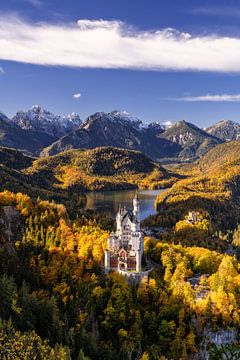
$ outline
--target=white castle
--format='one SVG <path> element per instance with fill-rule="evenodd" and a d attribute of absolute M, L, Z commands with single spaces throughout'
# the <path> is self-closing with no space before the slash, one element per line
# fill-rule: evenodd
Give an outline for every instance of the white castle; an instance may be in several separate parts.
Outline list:
<path fill-rule="evenodd" d="M 105 272 L 107 273 L 111 270 L 117 271 L 125 276 L 134 278 L 139 280 L 149 272 L 142 272 L 142 257 L 144 250 L 144 244 L 143 235 L 140 228 L 140 208 L 138 194 L 137 192 L 133 200 L 133 211 L 132 211 L 120 206 L 116 218 L 117 228 L 115 233 L 111 233 L 108 239 L 108 250 L 105 251 Z"/>

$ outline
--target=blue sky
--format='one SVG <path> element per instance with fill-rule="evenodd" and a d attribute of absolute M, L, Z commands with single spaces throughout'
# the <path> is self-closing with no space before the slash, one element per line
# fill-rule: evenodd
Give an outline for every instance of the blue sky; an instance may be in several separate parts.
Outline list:
<path fill-rule="evenodd" d="M 236 1 L 144 0 L 60 0 L 10 0 L 0 3 L 0 110 L 10 116 L 19 109 L 25 110 L 36 103 L 56 113 L 65 114 L 75 111 L 83 118 L 97 111 L 126 110 L 146 122 L 157 121 L 175 121 L 183 119 L 204 127 L 224 118 L 240 121 L 240 33 L 239 29 L 240 17 L 240 3 Z"/>

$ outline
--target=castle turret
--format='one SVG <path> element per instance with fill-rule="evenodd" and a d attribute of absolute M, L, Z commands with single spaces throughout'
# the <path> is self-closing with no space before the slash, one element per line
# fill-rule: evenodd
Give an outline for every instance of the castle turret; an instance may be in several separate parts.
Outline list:
<path fill-rule="evenodd" d="M 141 251 L 139 250 L 137 251 L 136 252 L 136 272 L 141 272 L 141 257 L 142 259 Z"/>
<path fill-rule="evenodd" d="M 110 252 L 107 250 L 105 250 L 105 254 L 104 254 L 105 256 L 104 261 L 105 273 L 108 273 L 110 270 Z"/>
<path fill-rule="evenodd" d="M 138 192 L 137 190 L 134 198 L 133 201 L 133 214 L 139 225 L 140 227 L 140 204 L 139 199 Z"/>
<path fill-rule="evenodd" d="M 121 213 L 122 215 L 122 210 L 121 205 L 119 205 L 119 209 L 116 217 L 116 232 L 119 237 L 121 233 L 121 222 L 122 218 Z"/>

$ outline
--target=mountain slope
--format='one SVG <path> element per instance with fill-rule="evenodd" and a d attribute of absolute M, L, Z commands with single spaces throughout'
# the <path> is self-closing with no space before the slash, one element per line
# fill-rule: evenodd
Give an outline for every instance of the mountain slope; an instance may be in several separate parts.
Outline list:
<path fill-rule="evenodd" d="M 112 147 L 100 147 L 95 149 L 85 150 L 69 150 L 53 156 L 38 159 L 33 164 L 33 166 L 27 169 L 27 173 L 37 179 L 46 188 L 52 186 L 56 188 L 71 189 L 82 191 L 89 190 L 102 190 L 125 189 L 138 186 L 142 188 L 156 188 L 165 187 L 177 180 L 177 175 L 168 171 L 161 167 L 159 163 L 154 162 L 144 154 L 140 152 Z"/>
<path fill-rule="evenodd" d="M 33 155 L 38 155 L 41 150 L 55 141 L 67 133 L 79 127 L 81 121 L 79 117 L 75 112 L 65 117 L 61 117 L 53 114 L 37 106 L 34 106 L 26 112 L 19 111 L 12 119 L 8 119 L 4 114 L 0 113 L 0 146 L 4 146 L 14 148 Z"/>
<path fill-rule="evenodd" d="M 188 179 L 184 179 L 173 185 L 173 187 L 162 194 L 158 197 L 157 202 L 160 218 L 163 213 L 166 218 L 167 213 L 172 216 L 173 223 L 181 219 L 190 211 L 194 210 L 207 212 L 211 218 L 214 228 L 224 230 L 235 228 L 240 221 L 240 141 L 232 141 L 218 145 L 210 150 L 195 164 L 191 165 L 191 172 L 188 168 Z"/>
<path fill-rule="evenodd" d="M 157 138 L 157 134 L 161 133 L 162 129 L 158 128 L 153 129 L 153 127 L 144 128 L 139 120 L 123 113 L 116 111 L 109 113 L 97 113 L 87 118 L 80 128 L 72 132 L 51 145 L 42 152 L 43 156 L 53 155 L 68 149 L 84 148 L 89 149 L 101 146 L 111 146 L 128 149 L 138 150 L 143 152 L 152 158 L 156 159 L 161 157 L 172 156 L 176 153 L 179 148 L 179 146 L 166 139 Z"/>
<path fill-rule="evenodd" d="M 155 163 L 142 153 L 110 147 L 83 151 L 79 150 L 74 150 L 66 151 L 55 156 L 45 158 L 35 159 L 24 155 L 19 151 L 12 149 L 0 147 L 0 191 L 7 190 L 15 192 L 22 192 L 35 197 L 39 196 L 44 199 L 52 199 L 66 203 L 72 208 L 73 201 L 78 202 L 84 198 L 83 192 L 91 190 L 102 190 L 125 189 L 141 187 L 142 188 L 153 188 L 166 187 L 170 185 L 179 178 L 177 175 L 162 168 L 159 163 Z"/>
<path fill-rule="evenodd" d="M 186 159 L 188 158 L 192 159 L 197 158 L 201 156 L 205 153 L 211 148 L 222 142 L 221 140 L 211 135 L 199 128 L 194 125 L 183 120 L 178 122 L 168 129 L 162 134 L 160 136 L 161 138 L 166 139 L 178 145 L 181 149 L 178 154 L 178 157 Z"/>
<path fill-rule="evenodd" d="M 228 141 L 237 140 L 240 138 L 240 124 L 230 120 L 222 120 L 217 123 L 207 128 L 206 131 L 207 132 L 212 135 L 221 139 L 224 141 Z"/>
<path fill-rule="evenodd" d="M 5 166 L 11 169 L 17 170 L 21 170 L 27 168 L 31 166 L 34 160 L 34 159 L 30 157 L 25 155 L 21 152 L 14 149 L 4 147 L 0 147 L 0 164 Z"/>
<path fill-rule="evenodd" d="M 0 146 L 4 146 L 13 148 L 21 150 L 27 153 L 36 154 L 40 151 L 42 147 L 48 146 L 53 140 L 54 142 L 54 137 L 44 133 L 39 132 L 35 132 L 31 130 L 24 130 L 12 122 L 4 115 L 0 114 Z"/>

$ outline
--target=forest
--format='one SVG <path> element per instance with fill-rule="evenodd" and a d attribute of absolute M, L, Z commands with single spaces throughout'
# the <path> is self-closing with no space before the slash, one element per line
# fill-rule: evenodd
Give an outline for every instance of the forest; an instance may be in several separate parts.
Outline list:
<path fill-rule="evenodd" d="M 239 191 L 240 179 L 239 172 L 240 174 L 240 145 L 238 141 L 232 141 L 221 144 L 210 150 L 204 155 L 195 164 L 188 164 L 170 168 L 184 177 L 186 177 L 174 183 L 172 187 L 160 194 L 156 201 L 158 212 L 157 216 L 149 220 L 149 223 L 157 223 L 170 227 L 174 226 L 177 222 L 183 220 L 184 216 L 190 211 L 197 211 L 203 214 L 205 218 L 210 218 L 212 226 L 214 231 L 222 231 L 226 233 L 229 230 L 234 230 L 240 221 L 240 195 Z"/>
<path fill-rule="evenodd" d="M 68 213 L 64 205 L 41 199 L 31 199 L 28 195 L 6 191 L 0 193 L 0 208 L 3 212 L 6 207 L 15 211 L 16 217 L 12 229 L 20 227 L 12 237 L 7 236 L 4 224 L 0 224 L 0 352 L 3 359 L 67 359 L 152 360 L 189 359 L 199 352 L 204 351 L 204 331 L 208 326 L 212 331 L 240 329 L 240 313 L 239 290 L 240 280 L 239 265 L 235 256 L 224 254 L 218 249 L 209 249 L 191 244 L 175 244 L 167 239 L 157 240 L 150 237 L 145 238 L 145 257 L 157 265 L 153 269 L 148 280 L 144 279 L 139 286 L 130 286 L 122 276 L 113 272 L 106 276 L 103 271 L 101 262 L 109 232 L 113 229 L 111 221 L 103 216 L 90 216 L 80 212 L 74 220 L 70 221 Z M 209 343 L 210 359 L 224 359 L 225 348 L 216 348 Z M 239 344 L 231 344 L 227 351 L 238 359 Z M 209 223 L 201 218 L 199 228 L 203 233 L 209 231 Z M 181 234 L 183 224 L 179 223 L 175 230 Z M 237 242 L 238 233 L 234 235 Z"/>

